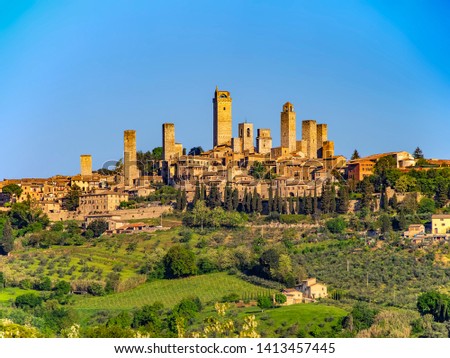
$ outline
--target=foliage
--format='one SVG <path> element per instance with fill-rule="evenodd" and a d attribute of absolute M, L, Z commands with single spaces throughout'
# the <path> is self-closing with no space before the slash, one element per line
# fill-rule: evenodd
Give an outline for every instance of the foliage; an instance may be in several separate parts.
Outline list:
<path fill-rule="evenodd" d="M 422 315 L 430 314 L 434 317 L 435 321 L 442 322 L 450 320 L 450 314 L 449 310 L 450 306 L 450 296 L 445 294 L 440 293 L 436 291 L 428 291 L 420 295 L 417 300 L 417 307 L 419 311 Z"/>
<path fill-rule="evenodd" d="M 89 223 L 89 224 L 86 229 L 92 231 L 94 237 L 98 237 L 102 235 L 108 228 L 108 223 L 103 219 L 96 219 Z"/>
<path fill-rule="evenodd" d="M 0 253 L 5 254 L 7 254 L 13 250 L 14 246 L 14 238 L 10 220 L 7 219 L 3 227 L 2 238 L 1 236 L 0 245 Z"/>
<path fill-rule="evenodd" d="M 340 216 L 335 218 L 334 218 L 327 221 L 326 224 L 327 229 L 332 233 L 336 234 L 340 234 L 344 232 L 346 230 L 347 226 L 347 225 L 344 219 Z"/>
<path fill-rule="evenodd" d="M 76 211 L 79 206 L 79 199 L 81 195 L 81 189 L 77 185 L 73 185 L 67 195 L 63 200 L 63 207 L 65 210 L 72 211 Z"/>
<path fill-rule="evenodd" d="M 165 273 L 166 277 L 171 278 L 184 277 L 197 274 L 196 258 L 194 253 L 184 246 L 180 245 L 173 245 L 168 251 L 163 260 L 165 268 Z"/>
<path fill-rule="evenodd" d="M 42 304 L 43 301 L 42 297 L 39 296 L 34 293 L 29 293 L 21 295 L 20 295 L 16 297 L 15 301 L 15 305 L 19 308 L 25 308 L 23 309 L 29 308 L 33 308 L 38 306 Z"/>
<path fill-rule="evenodd" d="M 357 150 L 355 149 L 353 153 L 352 152 L 351 160 L 361 159 L 360 158 L 360 156 Z"/>
<path fill-rule="evenodd" d="M 419 203 L 418 212 L 420 214 L 424 214 L 429 213 L 434 214 L 436 210 L 436 205 L 434 200 L 426 197 L 425 197 L 421 199 Z"/>
<path fill-rule="evenodd" d="M 267 309 L 272 307 L 273 305 L 272 299 L 268 296 L 263 296 L 258 298 L 257 303 L 258 307 L 262 309 L 261 310 Z"/>
<path fill-rule="evenodd" d="M 25 229 L 25 231 L 32 231 L 39 227 L 41 229 L 46 227 L 49 223 L 49 219 L 36 204 L 30 201 L 24 201 L 26 202 L 16 203 L 13 204 L 9 213 L 10 220 L 13 227 L 19 229 Z"/>
<path fill-rule="evenodd" d="M 275 302 L 278 304 L 283 304 L 287 301 L 287 297 L 284 294 L 280 293 L 276 293 L 274 299 L 275 297 Z"/>
<path fill-rule="evenodd" d="M 14 197 L 19 198 L 21 195 L 23 191 L 21 187 L 19 185 L 15 184 L 8 184 L 2 188 L 2 192 L 8 194 L 12 195 Z"/>
<path fill-rule="evenodd" d="M 421 149 L 419 148 L 421 147 L 416 147 L 415 151 L 414 149 L 413 157 L 416 159 L 423 159 L 424 157 L 424 155 Z"/>
<path fill-rule="evenodd" d="M 204 151 L 202 147 L 200 146 L 196 146 L 198 147 L 193 147 L 189 150 L 188 155 L 191 156 L 197 156 L 203 153 Z"/>

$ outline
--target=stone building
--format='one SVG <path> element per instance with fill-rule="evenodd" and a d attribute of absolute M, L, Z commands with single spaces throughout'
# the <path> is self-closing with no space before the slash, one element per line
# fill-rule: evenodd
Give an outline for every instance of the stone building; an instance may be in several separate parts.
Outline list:
<path fill-rule="evenodd" d="M 272 140 L 271 133 L 270 129 L 258 129 L 257 132 L 257 136 L 256 140 L 257 146 L 257 152 L 261 154 L 270 154 L 272 147 Z"/>
<path fill-rule="evenodd" d="M 85 155 L 80 155 L 80 175 L 84 177 L 88 176 L 92 176 L 92 157 L 91 155 L 83 154 Z"/>
<path fill-rule="evenodd" d="M 302 123 L 302 140 L 306 142 L 306 157 L 312 159 L 317 158 L 317 124 L 315 120 L 303 120 Z"/>
<path fill-rule="evenodd" d="M 296 152 L 296 114 L 293 106 L 290 102 L 286 102 L 283 106 L 283 110 L 281 113 L 281 118 L 280 123 L 281 129 L 280 134 L 281 132 L 281 147 L 288 149 L 289 153 Z"/>
<path fill-rule="evenodd" d="M 124 186 L 133 186 L 135 181 L 139 176 L 139 171 L 137 165 L 136 140 L 136 130 L 124 130 L 124 164 L 123 162 L 124 169 Z"/>
<path fill-rule="evenodd" d="M 78 211 L 84 215 L 105 213 L 108 212 L 113 211 L 119 208 L 120 202 L 124 201 L 128 201 L 128 194 L 119 192 L 109 191 L 104 191 L 104 192 L 84 194 L 80 197 Z"/>
<path fill-rule="evenodd" d="M 176 143 L 175 138 L 175 125 L 172 123 L 163 123 L 162 127 L 163 139 L 163 161 L 170 161 L 176 158 L 181 156 L 183 153 L 183 148 L 181 143 Z"/>
<path fill-rule="evenodd" d="M 232 137 L 232 99 L 229 91 L 219 91 L 217 87 L 216 88 L 215 95 L 213 99 L 213 145 L 214 147 L 222 145 L 230 145 Z"/>

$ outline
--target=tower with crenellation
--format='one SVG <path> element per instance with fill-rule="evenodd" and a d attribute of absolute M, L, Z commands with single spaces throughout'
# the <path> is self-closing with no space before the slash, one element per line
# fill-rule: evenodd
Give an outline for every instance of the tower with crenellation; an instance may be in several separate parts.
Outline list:
<path fill-rule="evenodd" d="M 232 99 L 229 91 L 219 91 L 216 86 L 215 94 L 213 100 L 213 146 L 215 147 L 221 145 L 231 145 L 232 133 Z"/>
<path fill-rule="evenodd" d="M 281 113 L 281 147 L 288 148 L 289 152 L 291 153 L 296 151 L 296 114 L 293 106 L 290 102 L 286 102 L 283 106 L 283 110 Z"/>

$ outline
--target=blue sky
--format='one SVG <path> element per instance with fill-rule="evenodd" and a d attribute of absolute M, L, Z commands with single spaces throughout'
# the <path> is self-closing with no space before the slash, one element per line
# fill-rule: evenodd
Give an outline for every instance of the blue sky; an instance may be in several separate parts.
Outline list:
<path fill-rule="evenodd" d="M 283 102 L 294 103 L 298 124 L 304 119 L 314 119 L 329 126 L 329 138 L 335 141 L 336 153 L 350 156 L 355 147 L 362 155 L 395 150 L 412 151 L 419 145 L 427 157 L 450 158 L 450 24 L 450 3 L 444 0 L 346 1 L 325 0 L 271 1 L 156 1 L 140 0 L 0 1 L 0 128 L 2 141 L 0 178 L 25 177 L 46 177 L 56 174 L 72 175 L 79 172 L 79 154 L 92 154 L 94 169 L 101 167 L 104 162 L 122 157 L 124 129 L 136 129 L 138 150 L 148 150 L 161 145 L 161 123 L 175 122 L 177 141 L 182 142 L 187 149 L 199 145 L 206 149 L 212 146 L 212 98 L 215 86 L 231 92 L 233 100 L 233 131 L 237 134 L 237 123 L 247 120 L 254 123 L 255 128 L 271 128 L 275 146 L 279 144 L 279 115 Z"/>

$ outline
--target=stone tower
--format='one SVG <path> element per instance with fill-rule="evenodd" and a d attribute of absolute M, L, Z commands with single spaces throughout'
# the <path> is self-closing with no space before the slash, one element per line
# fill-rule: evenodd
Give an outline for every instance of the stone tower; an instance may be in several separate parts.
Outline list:
<path fill-rule="evenodd" d="M 317 124 L 317 157 L 319 158 L 323 158 L 323 148 L 324 142 L 328 141 L 327 136 L 327 124 Z"/>
<path fill-rule="evenodd" d="M 272 140 L 271 133 L 270 129 L 258 129 L 257 132 L 257 136 L 256 140 L 257 144 L 257 152 L 261 154 L 266 154 L 271 152 L 272 144 Z"/>
<path fill-rule="evenodd" d="M 133 186 L 135 179 L 138 179 L 139 173 L 137 165 L 136 144 L 136 130 L 125 130 L 124 133 L 124 182 L 125 186 Z"/>
<path fill-rule="evenodd" d="M 293 106 L 290 102 L 286 102 L 283 106 L 283 110 L 281 113 L 281 147 L 288 148 L 290 153 L 296 151 L 296 114 Z"/>
<path fill-rule="evenodd" d="M 323 151 L 322 149 L 323 157 L 321 157 L 325 159 L 332 158 L 334 155 L 334 142 L 332 141 L 324 141 L 323 144 Z"/>
<path fill-rule="evenodd" d="M 317 125 L 315 120 L 306 120 L 302 122 L 302 140 L 306 141 L 306 153 L 307 158 L 312 159 L 317 158 Z"/>
<path fill-rule="evenodd" d="M 239 138 L 241 138 L 242 152 L 247 151 L 247 149 L 250 153 L 254 152 L 254 143 L 253 124 L 251 123 L 239 123 L 238 126 Z"/>
<path fill-rule="evenodd" d="M 213 99 L 213 146 L 224 145 L 224 144 L 229 145 L 231 144 L 232 132 L 232 100 L 230 96 L 230 92 L 226 91 L 219 91 L 217 87 L 216 88 L 215 95 Z"/>
<path fill-rule="evenodd" d="M 167 161 L 171 159 L 174 155 L 175 153 L 175 127 L 173 123 L 163 123 L 162 127 L 163 139 L 163 160 Z"/>
<path fill-rule="evenodd" d="M 92 176 L 92 156 L 90 155 L 80 155 L 80 160 L 81 176 Z"/>

